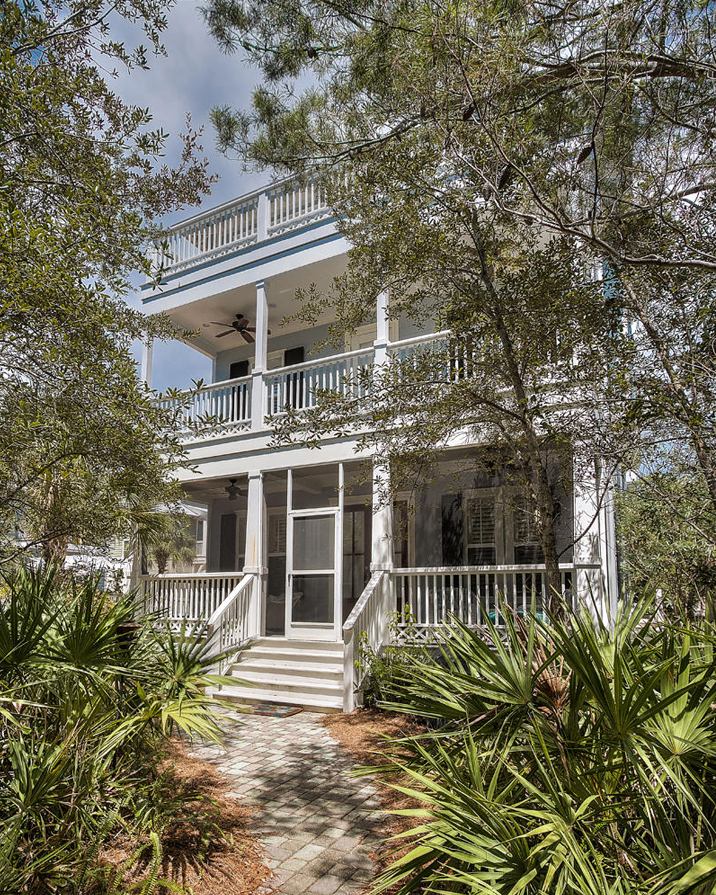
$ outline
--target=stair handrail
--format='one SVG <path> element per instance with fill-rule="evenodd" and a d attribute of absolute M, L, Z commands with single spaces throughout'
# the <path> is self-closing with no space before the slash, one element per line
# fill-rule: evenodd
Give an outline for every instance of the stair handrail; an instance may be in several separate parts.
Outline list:
<path fill-rule="evenodd" d="M 347 642 L 347 637 L 351 636 L 358 620 L 362 614 L 365 607 L 371 598 L 383 576 L 387 574 L 385 570 L 379 570 L 373 572 L 363 591 L 344 624 L 343 625 L 343 633 L 344 643 Z"/>
<path fill-rule="evenodd" d="M 359 637 L 365 632 L 368 647 L 377 652 L 383 646 L 387 631 L 387 608 L 385 604 L 385 588 L 389 582 L 389 576 L 387 570 L 376 570 L 372 574 L 357 602 L 343 626 L 344 656 L 344 711 L 352 711 L 356 703 L 356 692 L 362 681 L 356 676 L 357 646 L 357 631 Z"/>
<path fill-rule="evenodd" d="M 251 587 L 258 576 L 254 573 L 245 573 L 235 587 L 219 605 L 212 614 L 207 623 L 207 633 L 209 637 L 218 634 L 217 653 L 222 654 L 229 650 L 238 649 L 249 641 L 254 632 L 249 630 L 251 615 L 251 594 L 245 604 L 241 613 L 240 599 L 246 590 Z"/>

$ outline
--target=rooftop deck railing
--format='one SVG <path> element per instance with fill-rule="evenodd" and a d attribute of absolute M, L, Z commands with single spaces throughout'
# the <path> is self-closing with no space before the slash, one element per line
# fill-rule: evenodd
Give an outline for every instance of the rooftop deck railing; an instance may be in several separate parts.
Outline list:
<path fill-rule="evenodd" d="M 169 229 L 162 239 L 156 242 L 154 257 L 155 267 L 166 276 L 215 260 L 244 248 L 332 217 L 327 201 L 325 187 L 313 176 L 298 182 L 289 180 L 263 188 L 201 213 Z"/>

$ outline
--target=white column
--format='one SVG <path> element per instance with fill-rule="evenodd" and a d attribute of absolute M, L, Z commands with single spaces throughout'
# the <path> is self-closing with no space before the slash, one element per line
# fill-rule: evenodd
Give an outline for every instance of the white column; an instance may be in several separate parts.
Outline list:
<path fill-rule="evenodd" d="M 375 571 L 393 568 L 393 508 L 389 493 L 389 470 L 385 465 L 376 463 L 374 467 L 373 486 L 372 541 L 371 564 L 371 571 Z"/>
<path fill-rule="evenodd" d="M 152 387 L 153 353 L 154 342 L 151 338 L 143 343 L 140 373 L 141 380 L 150 388 Z"/>
<path fill-rule="evenodd" d="M 393 502 L 389 491 L 390 479 L 389 468 L 384 464 L 374 463 L 373 493 L 371 573 L 385 570 L 388 574 L 381 588 L 380 599 L 381 606 L 379 616 L 380 622 L 377 634 L 380 645 L 387 644 L 389 637 L 388 618 L 395 611 L 396 605 L 394 579 L 391 573 L 394 566 L 393 541 Z"/>
<path fill-rule="evenodd" d="M 616 600 L 616 594 L 610 593 L 613 585 L 611 570 L 612 564 L 610 554 L 614 547 L 608 535 L 604 505 L 599 506 L 602 490 L 607 483 L 601 482 L 601 469 L 599 463 L 590 469 L 580 471 L 575 475 L 573 499 L 573 516 L 574 536 L 578 539 L 574 546 L 574 562 L 576 566 L 585 565 L 597 566 L 592 569 L 576 568 L 576 592 L 578 605 L 587 607 L 592 614 L 608 624 L 610 619 L 611 600 Z"/>
<path fill-rule="evenodd" d="M 256 285 L 256 308 L 255 323 L 256 333 L 254 366 L 252 373 L 252 430 L 258 430 L 263 428 L 264 407 L 264 390 L 263 375 L 266 370 L 268 347 L 268 299 L 266 287 L 264 281 L 258 281 Z"/>
<path fill-rule="evenodd" d="M 260 636 L 263 629 L 263 584 L 267 571 L 265 564 L 265 534 L 266 514 L 262 472 L 249 472 L 248 485 L 245 557 L 244 574 L 252 574 L 256 576 L 252 593 L 248 617 L 248 630 L 252 636 Z"/>
<path fill-rule="evenodd" d="M 387 291 L 381 291 L 377 297 L 376 320 L 375 362 L 377 363 L 385 359 L 387 353 L 386 349 L 389 341 L 389 325 L 390 323 L 388 315 L 389 303 L 389 296 Z"/>
<path fill-rule="evenodd" d="M 248 483 L 246 535 L 244 573 L 252 573 L 261 574 L 266 573 L 264 553 L 264 528 L 265 504 L 262 472 L 249 472 Z"/>

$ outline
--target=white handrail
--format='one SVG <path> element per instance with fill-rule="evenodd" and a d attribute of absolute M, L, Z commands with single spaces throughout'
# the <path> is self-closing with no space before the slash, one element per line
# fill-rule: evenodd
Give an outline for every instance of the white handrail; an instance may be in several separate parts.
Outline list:
<path fill-rule="evenodd" d="M 250 192 L 215 207 L 204 210 L 164 230 L 156 240 L 154 248 L 154 261 L 166 275 L 222 258 L 237 251 L 244 250 L 270 239 L 332 218 L 333 214 L 327 204 L 325 185 L 313 175 L 300 180 L 288 178 Z"/>
<path fill-rule="evenodd" d="M 441 566 L 396 568 L 392 570 L 392 574 L 398 575 L 421 574 L 451 574 L 470 573 L 468 574 L 515 572 L 546 572 L 544 563 L 531 564 L 479 565 L 449 566 Z M 577 569 L 601 569 L 600 563 L 560 563 L 559 567 L 560 571 L 571 571 Z"/>
<path fill-rule="evenodd" d="M 248 585 L 252 583 L 254 576 L 253 574 L 244 574 L 243 576 L 235 587 L 224 600 L 214 611 L 207 624 L 210 629 L 215 627 L 222 617 L 235 602 Z"/>
<path fill-rule="evenodd" d="M 208 622 L 207 632 L 210 637 L 215 637 L 214 652 L 221 656 L 229 651 L 238 650 L 259 632 L 252 630 L 252 622 L 259 616 L 251 610 L 254 609 L 254 584 L 258 576 L 252 573 L 244 575 L 233 590 L 215 610 Z"/>
<path fill-rule="evenodd" d="M 425 334 L 401 340 L 389 342 L 387 347 L 390 352 L 404 348 L 416 346 L 451 337 L 453 334 L 451 330 L 442 330 L 437 332 L 429 334 Z"/>
<path fill-rule="evenodd" d="M 149 575 L 141 576 L 139 580 L 146 609 L 175 625 L 186 622 L 205 622 L 214 612 L 215 608 L 223 602 L 239 581 L 241 573 L 202 573 Z"/>
<path fill-rule="evenodd" d="M 469 627 L 479 629 L 489 621 L 501 626 L 503 605 L 523 616 L 533 611 L 542 612 L 551 600 L 545 564 L 516 564 L 511 565 L 475 565 L 405 568 L 391 570 L 391 576 L 395 591 L 395 607 L 398 613 L 398 622 L 393 635 L 396 643 L 417 642 L 431 642 L 435 636 L 440 636 L 451 618 L 458 618 Z M 599 563 L 564 563 L 559 565 L 561 595 L 575 605 L 580 601 L 585 585 L 581 573 L 601 570 Z"/>
<path fill-rule="evenodd" d="M 142 575 L 138 577 L 140 582 L 174 580 L 182 579 L 183 580 L 194 580 L 199 581 L 203 579 L 237 578 L 238 573 L 234 572 L 198 572 L 196 573 L 166 573 L 150 575 Z"/>
<path fill-rule="evenodd" d="M 387 626 L 389 610 L 387 599 L 389 592 L 385 589 L 391 584 L 386 570 L 376 570 L 371 576 L 356 604 L 343 626 L 344 656 L 344 691 L 343 695 L 344 711 L 352 711 L 355 706 L 355 691 L 360 687 L 363 678 L 358 679 L 356 673 L 356 661 L 358 657 L 359 638 L 365 636 L 369 648 L 377 653 L 387 641 Z"/>
<path fill-rule="evenodd" d="M 382 578 L 387 573 L 383 570 L 373 572 L 369 580 L 357 602 L 343 625 L 344 639 L 346 635 L 352 632 L 365 607 L 371 598 Z"/>

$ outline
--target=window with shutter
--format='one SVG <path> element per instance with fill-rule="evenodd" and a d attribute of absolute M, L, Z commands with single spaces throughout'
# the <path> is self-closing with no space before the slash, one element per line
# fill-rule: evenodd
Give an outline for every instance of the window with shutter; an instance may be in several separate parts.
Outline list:
<path fill-rule="evenodd" d="M 496 526 L 494 497 L 468 498 L 465 502 L 467 559 L 469 565 L 494 565 L 496 561 L 496 547 L 495 530 Z"/>
<path fill-rule="evenodd" d="M 286 551 L 286 516 L 283 514 L 274 513 L 269 515 L 269 534 L 268 553 L 271 555 L 285 555 Z"/>
<path fill-rule="evenodd" d="M 525 499 L 517 499 L 514 504 L 513 516 L 514 548 L 514 560 L 516 564 L 538 564 L 544 561 L 543 553 L 539 539 L 534 512 L 529 501 Z"/>
<path fill-rule="evenodd" d="M 230 365 L 229 378 L 231 380 L 248 376 L 249 374 L 249 367 L 250 363 L 249 360 L 242 360 L 233 363 Z"/>

